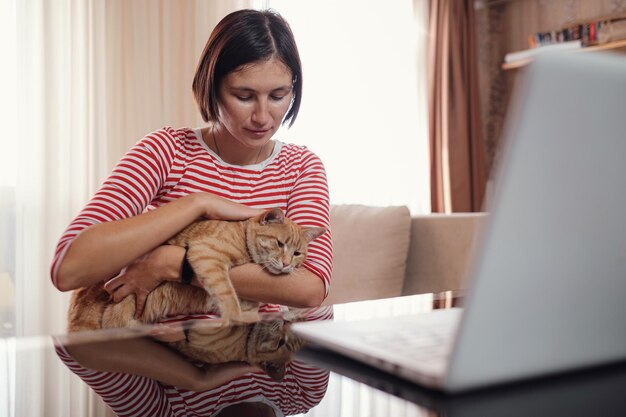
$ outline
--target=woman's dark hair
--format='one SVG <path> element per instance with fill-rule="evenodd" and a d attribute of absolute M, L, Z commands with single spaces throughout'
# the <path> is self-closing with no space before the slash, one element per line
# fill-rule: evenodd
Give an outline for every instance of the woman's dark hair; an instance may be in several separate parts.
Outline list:
<path fill-rule="evenodd" d="M 193 92 L 204 122 L 218 121 L 218 93 L 223 77 L 244 65 L 259 61 L 268 60 L 275 56 L 291 70 L 293 95 L 292 102 L 283 122 L 293 125 L 298 113 L 301 101 L 302 85 L 302 74 L 300 58 L 293 34 L 288 24 L 277 12 L 269 10 L 262 11 L 247 9 L 233 12 L 224 17 L 213 30 L 201 55 L 192 85 Z"/>

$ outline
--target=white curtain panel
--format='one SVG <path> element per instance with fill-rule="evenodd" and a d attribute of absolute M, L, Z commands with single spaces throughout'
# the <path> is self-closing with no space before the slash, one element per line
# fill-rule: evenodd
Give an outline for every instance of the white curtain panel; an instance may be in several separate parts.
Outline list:
<path fill-rule="evenodd" d="M 50 283 L 49 266 L 57 240 L 64 229 L 103 180 L 122 154 L 145 134 L 166 125 L 197 126 L 201 123 L 191 92 L 191 82 L 198 58 L 213 26 L 228 12 L 252 5 L 249 1 L 81 0 L 2 0 L 2 22 L 7 35 L 2 45 L 11 58 L 4 61 L 1 103 L 3 128 L 0 187 L 15 195 L 15 237 L 3 234 L 3 249 L 7 241 L 16 248 L 14 259 L 9 260 L 15 272 L 16 333 L 19 337 L 63 333 L 69 295 L 58 292 Z M 11 413 L 16 416 L 109 416 L 110 412 L 85 384 L 63 367 L 52 351 L 35 349 L 17 355 L 14 375 L 5 404 L 11 404 Z"/>

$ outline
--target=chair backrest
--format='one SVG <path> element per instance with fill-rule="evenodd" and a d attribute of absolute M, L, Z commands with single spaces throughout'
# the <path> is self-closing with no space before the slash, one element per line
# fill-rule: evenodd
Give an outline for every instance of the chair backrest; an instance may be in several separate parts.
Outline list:
<path fill-rule="evenodd" d="M 466 285 L 466 277 L 470 261 L 474 251 L 475 242 L 486 217 L 486 213 L 455 213 L 451 214 L 434 214 L 413 216 L 411 220 L 411 242 L 408 252 L 406 274 L 402 295 L 433 293 L 456 289 L 464 289 Z"/>
<path fill-rule="evenodd" d="M 382 207 L 375 207 L 360 205 L 334 205 L 330 211 L 334 256 L 330 293 L 324 304 L 328 305 L 345 302 L 400 296 L 404 283 L 407 255 L 409 246 L 411 218 L 408 208 L 404 206 Z"/>

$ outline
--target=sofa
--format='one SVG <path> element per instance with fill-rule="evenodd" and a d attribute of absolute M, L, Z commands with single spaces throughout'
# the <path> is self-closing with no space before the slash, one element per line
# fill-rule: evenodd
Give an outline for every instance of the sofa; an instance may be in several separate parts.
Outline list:
<path fill-rule="evenodd" d="M 468 213 L 411 215 L 406 206 L 380 207 L 348 205 L 332 205 L 330 213 L 330 221 L 333 240 L 334 256 L 333 272 L 329 294 L 324 305 L 416 294 L 440 292 L 465 288 L 465 278 L 475 247 L 475 243 L 486 218 L 486 213 Z"/>

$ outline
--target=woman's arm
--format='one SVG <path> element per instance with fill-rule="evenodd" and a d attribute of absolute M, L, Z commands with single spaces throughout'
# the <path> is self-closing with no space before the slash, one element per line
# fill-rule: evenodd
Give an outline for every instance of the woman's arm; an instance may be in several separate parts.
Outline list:
<path fill-rule="evenodd" d="M 323 281 L 318 276 L 304 268 L 300 268 L 288 275 L 275 275 L 269 273 L 257 264 L 250 263 L 232 268 L 229 275 L 237 293 L 241 298 L 259 302 L 285 305 L 295 307 L 315 307 L 321 304 L 325 296 L 325 287 Z M 180 281 L 180 269 L 185 252 L 183 248 L 177 246 L 165 245 L 157 248 L 145 256 L 135 261 L 120 274 L 106 283 L 105 288 L 112 296 L 114 302 L 118 302 L 131 294 L 136 295 L 136 318 L 141 316 L 148 294 L 164 280 Z M 192 284 L 202 288 L 200 283 L 195 277 Z"/>
<path fill-rule="evenodd" d="M 153 379 L 163 383 L 199 392 L 215 388 L 251 372 L 260 372 L 260 370 L 246 363 L 233 362 L 229 363 L 210 365 L 201 368 L 194 365 L 179 354 L 149 338 L 138 338 L 111 340 L 94 343 L 85 343 L 67 346 L 67 350 L 78 363 L 89 369 L 101 371 L 128 373 Z"/>
<path fill-rule="evenodd" d="M 258 264 L 248 263 L 231 269 L 230 274 L 231 280 L 239 298 L 266 303 L 278 304 L 302 308 L 319 306 L 325 298 L 325 289 L 324 284 L 320 277 L 305 268 L 299 268 L 290 274 L 280 275 L 270 274 Z"/>
<path fill-rule="evenodd" d="M 126 219 L 96 224 L 87 228 L 75 238 L 61 262 L 57 275 L 57 286 L 60 290 L 65 291 L 92 284 L 109 278 L 115 275 L 127 265 L 162 244 L 185 227 L 202 216 L 210 219 L 241 220 L 258 215 L 261 211 L 206 193 L 196 193 L 181 198 L 157 209 Z M 162 271 L 164 275 L 176 279 L 179 266 L 174 265 L 172 258 L 160 265 L 171 265 Z"/>

